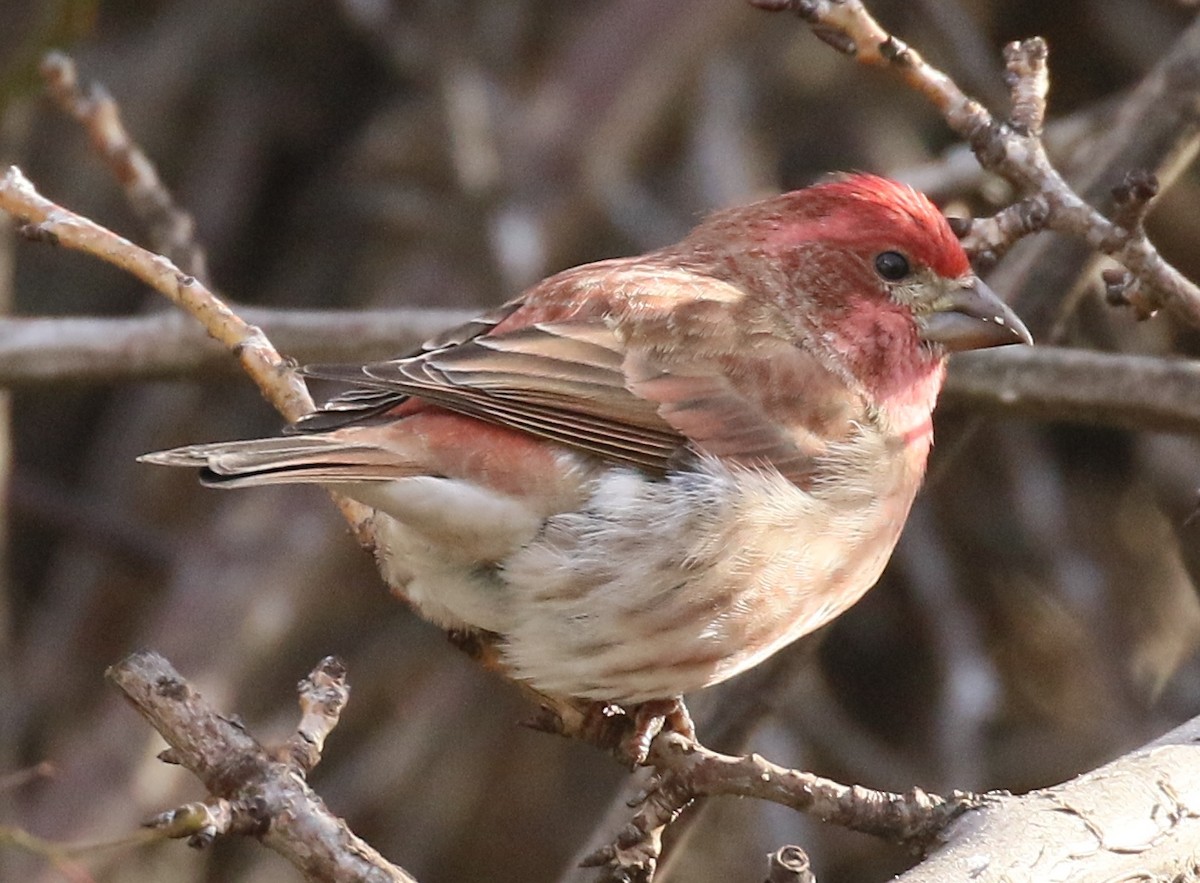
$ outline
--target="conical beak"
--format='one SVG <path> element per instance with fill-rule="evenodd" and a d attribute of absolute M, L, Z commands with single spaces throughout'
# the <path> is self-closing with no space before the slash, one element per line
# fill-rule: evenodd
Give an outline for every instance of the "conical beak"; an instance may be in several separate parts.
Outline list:
<path fill-rule="evenodd" d="M 1032 346 L 1032 336 L 1018 316 L 983 282 L 976 278 L 970 284 L 947 292 L 934 303 L 932 311 L 918 316 L 921 337 L 927 341 L 938 343 L 950 352 L 1021 343 Z"/>

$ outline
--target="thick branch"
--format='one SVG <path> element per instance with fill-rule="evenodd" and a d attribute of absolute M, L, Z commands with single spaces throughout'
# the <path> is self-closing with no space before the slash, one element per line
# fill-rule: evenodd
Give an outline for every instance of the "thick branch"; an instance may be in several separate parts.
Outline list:
<path fill-rule="evenodd" d="M 959 354 L 952 358 L 942 405 L 976 408 L 1002 414 L 1156 431 L 1200 433 L 1200 364 L 1187 360 L 1045 347 L 1029 348 L 1012 347 L 981 353 Z M 77 317 L 0 319 L 0 386 L 172 378 L 205 379 L 234 371 L 227 351 L 185 317 L 174 311 L 150 316 L 114 319 Z M 290 357 L 299 361 L 365 361 L 396 356 L 441 331 L 467 320 L 472 314 L 461 310 L 405 309 L 358 312 L 293 311 L 239 308 L 239 315 L 269 336 Z"/>
<path fill-rule="evenodd" d="M 150 315 L 122 318 L 75 317 L 35 318 L 0 318 L 0 386 L 190 378 L 198 380 L 236 375 L 237 364 L 226 348 L 205 333 L 203 328 L 179 311 L 171 310 Z M 236 306 L 237 313 L 249 324 L 260 328 L 287 357 L 301 362 L 364 361 L 394 357 L 451 326 L 467 321 L 476 314 L 467 311 L 420 308 L 354 312 L 275 310 Z"/>
<path fill-rule="evenodd" d="M 951 361 L 942 404 L 1044 420 L 1068 421 L 1146 431 L 1200 433 L 1200 362 L 1179 358 L 1166 358 L 1047 347 L 1026 348 L 1009 347 L 1001 351 L 958 354 Z"/>
<path fill-rule="evenodd" d="M 981 809 L 966 814 L 945 832 L 945 845 L 920 865 L 898 878 L 896 883 L 957 883 L 968 878 L 976 883 L 1010 883 L 1068 879 L 1076 883 L 1108 883 L 1119 880 L 1195 880 L 1196 856 L 1200 851 L 1200 767 L 1196 755 L 1200 731 L 1200 718 L 1196 718 L 1148 745 L 1109 764 L 1063 784 L 1019 797 L 1001 795 L 990 798 Z"/>

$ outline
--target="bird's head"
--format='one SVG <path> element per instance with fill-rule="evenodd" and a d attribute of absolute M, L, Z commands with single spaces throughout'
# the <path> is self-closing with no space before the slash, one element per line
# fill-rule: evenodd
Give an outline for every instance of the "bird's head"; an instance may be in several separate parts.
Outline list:
<path fill-rule="evenodd" d="M 778 306 L 779 314 L 795 325 L 795 335 L 827 345 L 868 388 L 909 383 L 914 373 L 935 369 L 948 352 L 1016 343 L 1032 343 L 1030 334 L 1015 313 L 974 274 L 964 250 L 943 215 L 928 198 L 904 184 L 872 175 L 857 173 L 715 215 L 689 237 L 716 266 L 757 297 Z"/>

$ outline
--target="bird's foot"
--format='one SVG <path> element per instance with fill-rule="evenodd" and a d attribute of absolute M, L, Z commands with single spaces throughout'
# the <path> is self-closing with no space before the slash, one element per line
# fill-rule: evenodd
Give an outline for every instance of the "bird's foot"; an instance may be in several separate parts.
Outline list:
<path fill-rule="evenodd" d="M 642 703 L 635 708 L 633 714 L 634 731 L 627 739 L 624 746 L 626 755 L 635 766 L 644 764 L 649 754 L 651 744 L 656 736 L 665 730 L 675 731 L 689 740 L 695 740 L 695 728 L 690 715 L 680 696 L 671 699 L 653 700 Z"/>
<path fill-rule="evenodd" d="M 634 767 L 645 764 L 654 738 L 665 730 L 672 730 L 690 739 L 695 739 L 694 724 L 680 697 L 669 699 L 648 701 L 628 708 L 612 703 L 596 702 L 589 706 L 586 712 L 581 734 L 586 741 L 610 751 L 629 762 Z"/>

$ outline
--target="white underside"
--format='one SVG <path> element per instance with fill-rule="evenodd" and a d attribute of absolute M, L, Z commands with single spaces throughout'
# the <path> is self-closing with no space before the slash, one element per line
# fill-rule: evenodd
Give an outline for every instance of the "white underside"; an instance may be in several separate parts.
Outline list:
<path fill-rule="evenodd" d="M 806 493 L 775 473 L 727 466 L 705 459 L 699 469 L 655 481 L 629 469 L 605 469 L 590 483 L 587 502 L 579 509 L 542 519 L 518 500 L 457 480 L 423 477 L 339 488 L 381 511 L 376 524 L 385 579 L 404 592 L 425 616 L 447 627 L 469 626 L 494 631 L 506 638 L 506 660 L 517 675 L 542 691 L 603 700 L 633 702 L 681 694 L 730 677 L 833 618 L 872 586 L 889 557 L 912 494 L 868 493 L 870 475 Z M 855 477 L 859 464 L 897 459 L 870 455 L 859 447 L 847 467 Z M 902 485 L 896 473 L 888 484 Z"/>

